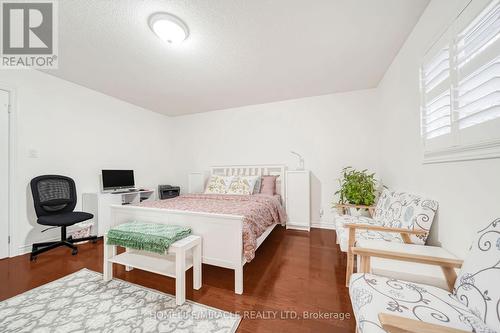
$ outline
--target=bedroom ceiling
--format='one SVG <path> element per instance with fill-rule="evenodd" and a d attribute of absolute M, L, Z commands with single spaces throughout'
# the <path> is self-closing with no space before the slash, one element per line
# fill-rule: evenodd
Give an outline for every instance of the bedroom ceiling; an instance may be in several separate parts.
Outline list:
<path fill-rule="evenodd" d="M 151 110 L 170 115 L 180 115 L 331 93 L 376 87 L 388 67 L 430 0 L 220 0 L 216 1 L 198 0 L 65 0 L 59 2 L 59 69 L 46 71 L 51 74 Z M 179 16 L 189 26 L 190 36 L 181 46 L 173 47 L 161 42 L 148 27 L 148 16 L 161 10 Z"/>

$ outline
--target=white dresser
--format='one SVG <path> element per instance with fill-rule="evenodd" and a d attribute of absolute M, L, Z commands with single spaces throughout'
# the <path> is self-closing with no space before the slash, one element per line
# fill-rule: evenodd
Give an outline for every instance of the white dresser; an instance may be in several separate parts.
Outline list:
<path fill-rule="evenodd" d="M 286 207 L 288 218 L 287 229 L 296 229 L 309 231 L 311 226 L 310 209 L 310 170 L 299 170 L 295 171 L 286 171 Z"/>

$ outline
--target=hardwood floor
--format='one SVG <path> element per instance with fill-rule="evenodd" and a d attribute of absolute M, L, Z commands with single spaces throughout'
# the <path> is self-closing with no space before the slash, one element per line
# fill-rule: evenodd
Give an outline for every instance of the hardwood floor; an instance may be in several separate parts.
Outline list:
<path fill-rule="evenodd" d="M 192 291 L 192 268 L 187 274 L 187 299 L 228 311 L 241 313 L 243 319 L 237 332 L 327 332 L 350 333 L 355 331 L 355 322 L 345 282 L 346 259 L 335 244 L 334 231 L 318 229 L 312 229 L 310 233 L 295 231 L 277 227 L 257 251 L 256 258 L 244 267 L 244 295 L 234 295 L 233 271 L 203 264 L 203 287 L 198 291 Z M 69 249 L 60 248 L 38 256 L 37 262 L 29 262 L 29 255 L 0 260 L 0 300 L 6 299 L 84 268 L 102 272 L 103 247 L 101 239 L 97 244 L 87 244 L 79 245 L 79 255 L 71 256 Z M 127 272 L 120 266 L 115 266 L 115 277 L 171 294 L 175 294 L 175 283 L 173 279 L 138 270 Z M 285 320 L 286 317 L 303 316 L 304 312 L 314 315 L 327 314 L 339 319 L 312 319 L 298 318 Z"/>

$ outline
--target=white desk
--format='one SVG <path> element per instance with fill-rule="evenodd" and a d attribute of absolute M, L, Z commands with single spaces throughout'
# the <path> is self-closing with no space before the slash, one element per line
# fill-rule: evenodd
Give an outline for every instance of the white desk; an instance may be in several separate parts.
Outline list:
<path fill-rule="evenodd" d="M 130 191 L 122 193 L 115 193 L 111 192 L 107 193 L 82 193 L 82 210 L 94 215 L 94 219 L 90 220 L 94 222 L 94 228 L 97 228 L 97 235 L 102 236 L 106 233 L 110 225 L 111 214 L 110 207 L 112 205 L 118 205 L 137 204 L 142 201 L 151 200 L 155 200 L 155 190 L 144 190 Z"/>

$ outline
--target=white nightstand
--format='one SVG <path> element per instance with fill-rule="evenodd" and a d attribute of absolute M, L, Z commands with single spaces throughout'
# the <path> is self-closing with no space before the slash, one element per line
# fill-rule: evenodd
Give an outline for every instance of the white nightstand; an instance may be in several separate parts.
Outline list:
<path fill-rule="evenodd" d="M 192 172 L 188 174 L 188 193 L 203 193 L 205 189 L 206 175 L 204 172 Z"/>
<path fill-rule="evenodd" d="M 310 171 L 306 170 L 299 170 L 295 171 L 286 171 L 286 207 L 288 218 L 287 229 L 296 229 L 309 231 L 311 226 L 310 211 Z"/>

